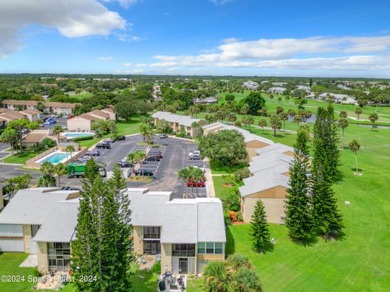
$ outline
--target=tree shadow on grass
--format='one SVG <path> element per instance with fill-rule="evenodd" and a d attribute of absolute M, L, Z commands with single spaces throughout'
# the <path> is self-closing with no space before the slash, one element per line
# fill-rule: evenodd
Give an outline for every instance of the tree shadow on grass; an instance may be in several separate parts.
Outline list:
<path fill-rule="evenodd" d="M 231 232 L 230 227 L 231 226 L 227 226 L 226 231 L 226 238 L 227 240 L 225 250 L 226 256 L 230 255 L 235 253 L 235 240 Z"/>
<path fill-rule="evenodd" d="M 305 247 L 309 247 L 312 246 L 317 243 L 319 239 L 318 238 L 316 235 L 314 235 L 304 240 L 295 239 L 290 237 L 291 241 L 298 245 Z"/>

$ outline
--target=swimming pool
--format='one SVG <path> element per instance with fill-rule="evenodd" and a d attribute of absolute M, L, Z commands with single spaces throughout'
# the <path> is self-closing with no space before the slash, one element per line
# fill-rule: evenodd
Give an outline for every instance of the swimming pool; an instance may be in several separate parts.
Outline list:
<path fill-rule="evenodd" d="M 53 164 L 57 164 L 64 160 L 68 160 L 67 159 L 70 155 L 69 153 L 61 152 L 55 152 L 37 161 L 37 163 L 42 164 L 46 162 L 49 162 Z"/>
<path fill-rule="evenodd" d="M 77 138 L 79 137 L 94 136 L 94 133 L 90 132 L 81 132 L 83 133 L 77 132 L 64 132 L 66 133 L 62 133 L 61 135 L 67 137 L 69 139 Z"/>

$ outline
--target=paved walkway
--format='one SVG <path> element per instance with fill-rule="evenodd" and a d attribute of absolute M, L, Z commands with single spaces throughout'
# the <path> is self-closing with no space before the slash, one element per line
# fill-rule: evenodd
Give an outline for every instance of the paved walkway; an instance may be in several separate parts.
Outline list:
<path fill-rule="evenodd" d="M 37 267 L 37 255 L 29 255 L 20 265 L 19 267 Z"/>
<path fill-rule="evenodd" d="M 206 181 L 207 197 L 211 197 L 211 198 L 215 197 L 215 192 L 213 180 L 212 176 L 213 176 L 211 172 L 210 163 L 208 158 L 205 158 L 204 160 L 204 164 Z"/>

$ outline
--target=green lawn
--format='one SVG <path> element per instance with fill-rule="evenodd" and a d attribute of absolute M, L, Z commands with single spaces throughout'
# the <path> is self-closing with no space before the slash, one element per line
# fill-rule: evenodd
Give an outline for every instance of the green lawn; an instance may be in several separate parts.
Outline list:
<path fill-rule="evenodd" d="M 363 176 L 354 176 L 353 171 L 355 163 L 353 153 L 347 149 L 343 150 L 341 156 L 341 168 L 343 179 L 334 188 L 344 219 L 346 236 L 342 240 L 326 242 L 320 238 L 313 246 L 305 247 L 294 244 L 288 239 L 286 227 L 278 225 L 270 224 L 271 236 L 276 239 L 275 250 L 264 255 L 254 253 L 251 248 L 251 241 L 249 235 L 249 225 L 242 225 L 230 226 L 227 233 L 228 241 L 227 252 L 231 253 L 235 252 L 247 255 L 255 266 L 260 277 L 265 291 L 390 291 L 390 252 L 389 248 L 390 232 L 389 172 L 390 158 L 389 152 L 390 130 L 372 130 L 356 126 L 351 126 L 346 129 L 346 144 L 352 139 L 358 139 L 363 147 L 358 151 L 359 167 L 363 172 Z M 345 206 L 343 201 L 351 201 L 350 207 Z M 287 138 L 284 142 L 291 145 L 291 139 Z M 282 139 L 278 141 L 284 143 Z"/>
<path fill-rule="evenodd" d="M 2 160 L 2 162 L 7 163 L 25 164 L 26 161 L 47 150 L 45 149 L 46 150 L 36 151 L 25 151 L 21 153 L 17 153 L 14 155 L 9 156 Z"/>
<path fill-rule="evenodd" d="M 132 134 L 139 133 L 139 127 L 141 123 L 139 118 L 135 118 L 130 121 L 121 121 L 117 123 L 118 136 L 119 135 L 128 135 Z M 106 138 L 110 138 L 110 133 L 109 135 L 105 135 L 101 137 L 92 139 L 93 140 L 88 140 L 80 141 L 79 143 L 81 146 L 88 147 L 88 148 L 94 145 L 100 141 Z"/>
<path fill-rule="evenodd" d="M 227 186 L 223 185 L 225 184 L 224 180 L 222 176 L 213 176 L 214 187 L 215 191 L 217 197 L 221 198 L 222 200 L 227 199 L 228 195 L 233 192 L 234 188 L 234 186 Z"/>
<path fill-rule="evenodd" d="M 7 275 L 12 276 L 16 276 L 15 280 L 18 280 L 13 282 L 7 282 L 0 279 L 0 291 L 13 291 L 11 292 L 33 291 L 34 284 L 28 281 L 28 276 L 38 276 L 36 268 L 20 268 L 19 265 L 26 259 L 28 255 L 23 253 L 0 253 L 0 276 L 5 276 Z"/>

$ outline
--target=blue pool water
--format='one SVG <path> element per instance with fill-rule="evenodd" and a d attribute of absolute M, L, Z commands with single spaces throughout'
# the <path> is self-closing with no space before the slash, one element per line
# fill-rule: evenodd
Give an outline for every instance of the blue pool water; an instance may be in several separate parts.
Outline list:
<path fill-rule="evenodd" d="M 63 133 L 62 135 L 67 137 L 68 138 L 73 138 L 80 137 L 91 136 L 95 135 L 92 133 Z"/>
<path fill-rule="evenodd" d="M 42 164 L 46 162 L 49 162 L 53 164 L 57 164 L 58 163 L 65 158 L 69 156 L 69 154 L 67 153 L 55 153 L 45 158 L 38 163 Z"/>

